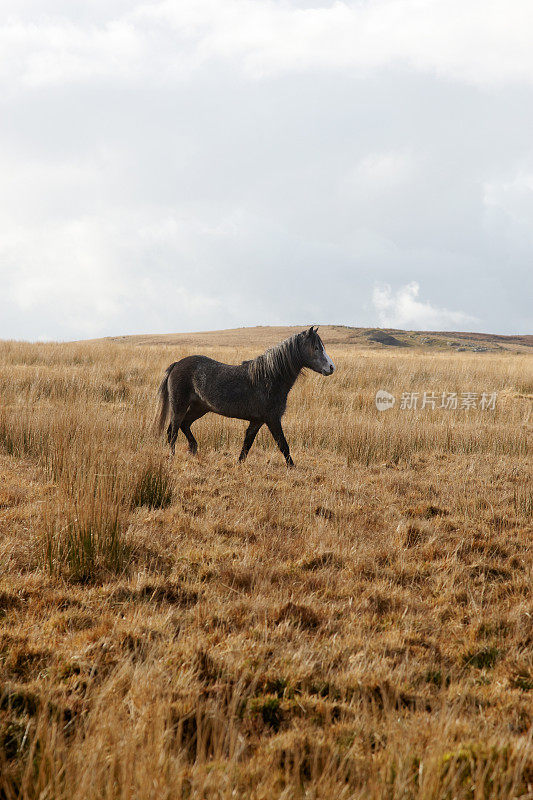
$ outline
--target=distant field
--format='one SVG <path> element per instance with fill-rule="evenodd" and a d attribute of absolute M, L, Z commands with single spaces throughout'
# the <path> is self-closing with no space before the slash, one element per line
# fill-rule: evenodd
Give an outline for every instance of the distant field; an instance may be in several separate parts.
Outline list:
<path fill-rule="evenodd" d="M 331 345 L 346 345 L 359 348 L 388 348 L 398 346 L 427 349 L 441 349 L 452 351 L 457 348 L 484 348 L 488 351 L 495 352 L 508 350 L 514 352 L 533 352 L 533 335 L 510 336 L 480 333 L 452 332 L 430 332 L 390 330 L 326 325 L 320 327 L 321 337 Z M 262 326 L 196 333 L 155 334 L 147 335 L 109 337 L 105 339 L 93 340 L 94 343 L 123 343 L 143 345 L 213 346 L 244 346 L 266 348 L 308 326 L 307 325 L 270 327 Z M 396 340 L 387 345 L 386 340 Z"/>
<path fill-rule="evenodd" d="M 152 430 L 157 386 L 167 364 L 195 351 L 236 364 L 299 329 L 260 328 L 200 334 L 143 336 L 66 344 L 0 343 L 0 798 L 65 800 L 211 798 L 379 798 L 425 800 L 533 798 L 533 605 L 532 588 L 533 480 L 532 469 L 533 337 L 385 331 L 400 344 L 379 343 L 373 330 L 323 326 L 320 331 L 338 370 L 330 379 L 306 373 L 291 392 L 284 426 L 296 467 L 288 472 L 271 437 L 262 430 L 245 464 L 236 463 L 247 423 L 208 415 L 194 426 L 200 455 L 189 456 L 181 433 L 173 462 Z M 439 408 L 442 394 L 474 395 L 476 408 Z M 373 399 L 380 388 L 396 396 L 394 408 L 379 413 Z M 401 409 L 401 393 L 418 394 L 417 409 Z M 495 408 L 480 409 L 481 395 L 496 392 Z M 435 393 L 436 407 L 419 408 L 425 391 Z"/>

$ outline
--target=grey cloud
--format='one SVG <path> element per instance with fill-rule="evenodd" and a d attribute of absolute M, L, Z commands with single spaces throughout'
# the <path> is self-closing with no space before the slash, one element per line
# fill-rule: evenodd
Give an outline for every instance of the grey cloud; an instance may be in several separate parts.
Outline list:
<path fill-rule="evenodd" d="M 197 11 L 197 34 L 179 34 L 159 20 L 145 37 L 142 13 L 132 3 L 96 4 L 72 20 L 72 5 L 48 2 L 48 16 L 39 20 L 35 3 L 12 8 L 23 27 L 36 16 L 49 70 L 42 80 L 27 80 L 29 56 L 39 48 L 35 30 L 23 53 L 20 82 L 8 75 L 1 98 L 0 272 L 5 290 L 0 299 L 0 336 L 27 338 L 46 336 L 65 338 L 159 330 L 189 330 L 255 324 L 315 321 L 367 325 L 381 322 L 373 300 L 376 284 L 389 284 L 396 299 L 415 281 L 420 287 L 420 301 L 410 307 L 421 326 L 444 309 L 464 320 L 476 318 L 475 328 L 509 333 L 532 331 L 532 243 L 529 221 L 533 188 L 531 87 L 518 70 L 491 86 L 492 61 L 474 82 L 469 70 L 437 68 L 383 60 L 378 64 L 312 62 L 308 53 L 300 69 L 288 59 L 280 70 L 276 46 L 261 48 L 277 66 L 259 75 L 242 66 L 243 43 L 225 42 L 215 18 L 215 40 L 208 40 Z M 68 42 L 54 63 L 45 36 L 51 25 L 67 30 L 74 25 L 80 45 Z M 179 14 L 180 4 L 155 4 L 163 16 Z M 284 4 L 258 3 L 274 19 Z M 180 58 L 183 49 L 182 70 L 170 69 Z M 123 50 L 113 56 L 115 42 L 123 43 Z"/>

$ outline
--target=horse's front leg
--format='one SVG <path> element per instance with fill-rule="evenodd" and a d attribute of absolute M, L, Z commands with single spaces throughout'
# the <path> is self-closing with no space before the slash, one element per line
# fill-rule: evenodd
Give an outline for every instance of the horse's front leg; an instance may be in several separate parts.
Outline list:
<path fill-rule="evenodd" d="M 258 432 L 263 424 L 262 422 L 257 422 L 251 421 L 246 432 L 244 441 L 241 452 L 239 458 L 241 462 L 245 460 Z"/>
<path fill-rule="evenodd" d="M 294 466 L 294 463 L 290 455 L 290 450 L 281 425 L 281 419 L 274 419 L 267 422 L 268 427 L 272 435 L 285 459 L 288 467 Z"/>

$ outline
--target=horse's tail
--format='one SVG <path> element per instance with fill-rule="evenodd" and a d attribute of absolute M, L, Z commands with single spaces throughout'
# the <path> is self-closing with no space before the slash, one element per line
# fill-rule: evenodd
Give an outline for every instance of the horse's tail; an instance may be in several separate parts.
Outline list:
<path fill-rule="evenodd" d="M 177 362 L 173 362 L 167 369 L 158 390 L 159 406 L 159 414 L 156 423 L 156 430 L 160 435 L 163 431 L 168 414 L 169 406 L 169 397 L 168 380 L 170 373 Z"/>

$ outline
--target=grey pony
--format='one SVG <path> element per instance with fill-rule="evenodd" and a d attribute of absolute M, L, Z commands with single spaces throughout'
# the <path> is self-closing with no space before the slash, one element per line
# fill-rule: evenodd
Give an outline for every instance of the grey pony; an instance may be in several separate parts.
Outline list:
<path fill-rule="evenodd" d="M 160 407 L 157 428 L 162 434 L 170 408 L 170 422 L 167 429 L 167 438 L 173 455 L 175 451 L 175 444 L 180 428 L 188 440 L 190 453 L 197 453 L 197 442 L 191 431 L 191 424 L 209 412 L 250 421 L 238 461 L 244 461 L 261 426 L 266 423 L 288 466 L 294 466 L 281 423 L 286 407 L 288 394 L 302 370 L 308 368 L 322 375 L 331 375 L 336 367 L 327 353 L 315 326 L 288 338 L 252 360 L 245 361 L 238 365 L 230 365 L 199 355 L 192 355 L 170 365 L 166 371 L 158 392 Z"/>

